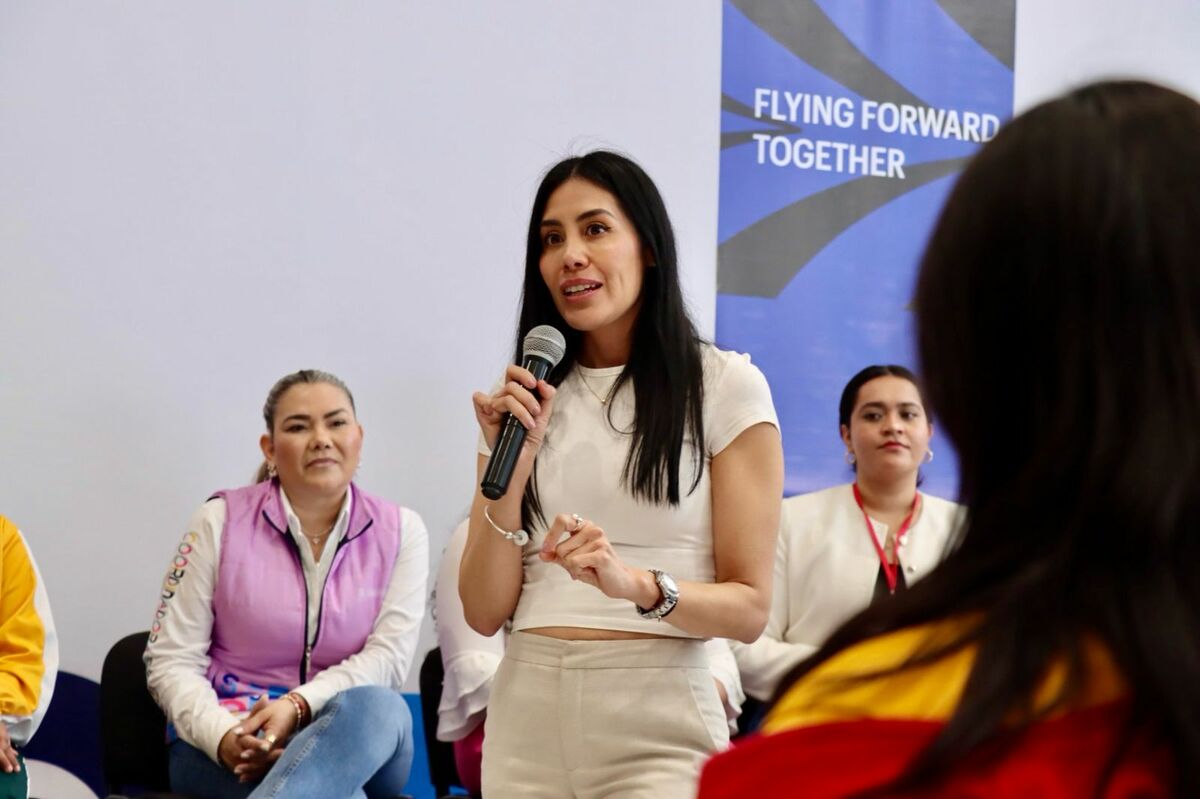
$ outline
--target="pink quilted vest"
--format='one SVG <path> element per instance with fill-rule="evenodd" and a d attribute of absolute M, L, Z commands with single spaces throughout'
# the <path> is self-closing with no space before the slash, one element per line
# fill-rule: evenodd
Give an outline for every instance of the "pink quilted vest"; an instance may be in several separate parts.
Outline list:
<path fill-rule="evenodd" d="M 262 695 L 274 699 L 361 650 L 373 628 L 391 578 L 401 539 L 400 506 L 374 497 L 352 486 L 349 526 L 337 549 L 321 596 L 308 597 L 300 553 L 288 528 L 277 479 L 214 494 L 225 500 L 227 511 L 212 605 L 214 617 L 207 674 L 223 706 L 234 712 L 249 710 Z M 308 602 L 320 602 L 318 629 L 310 651 L 308 647 Z"/>

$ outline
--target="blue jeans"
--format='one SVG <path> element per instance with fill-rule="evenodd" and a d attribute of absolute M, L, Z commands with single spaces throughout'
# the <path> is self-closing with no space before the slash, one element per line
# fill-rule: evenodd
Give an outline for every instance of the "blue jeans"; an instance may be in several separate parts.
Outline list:
<path fill-rule="evenodd" d="M 245 799 L 256 786 L 252 784 L 239 783 L 234 774 L 216 763 L 206 754 L 179 738 L 170 744 L 168 760 L 171 789 L 193 799 Z"/>
<path fill-rule="evenodd" d="M 282 755 L 258 785 L 237 783 L 236 777 L 190 745 L 178 740 L 170 746 L 170 772 L 172 789 L 200 799 L 264 799 L 282 797 L 289 799 L 391 799 L 402 794 L 414 756 L 411 715 L 400 693 L 380 686 L 359 686 L 339 693 L 325 706 L 310 725 L 290 740 Z"/>

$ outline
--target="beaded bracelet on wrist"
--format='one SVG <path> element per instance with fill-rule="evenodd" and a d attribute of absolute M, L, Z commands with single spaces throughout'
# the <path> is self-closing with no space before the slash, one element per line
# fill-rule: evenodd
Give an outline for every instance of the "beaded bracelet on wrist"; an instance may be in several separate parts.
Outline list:
<path fill-rule="evenodd" d="M 300 730 L 309 723 L 309 713 L 306 709 L 306 703 L 297 695 L 292 692 L 285 694 L 285 698 L 289 700 L 296 712 L 296 730 Z"/>

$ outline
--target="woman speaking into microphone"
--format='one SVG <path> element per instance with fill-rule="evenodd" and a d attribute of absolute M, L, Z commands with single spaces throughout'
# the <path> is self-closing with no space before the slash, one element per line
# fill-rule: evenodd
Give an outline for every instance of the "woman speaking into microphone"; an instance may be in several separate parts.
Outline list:
<path fill-rule="evenodd" d="M 599 151 L 555 164 L 542 181 L 532 205 L 517 345 L 538 325 L 552 325 L 565 335 L 565 355 L 543 380 L 513 364 L 497 392 L 473 396 L 483 437 L 478 464 L 481 477 L 507 414 L 527 428 L 506 493 L 494 500 L 475 493 L 459 585 L 467 620 L 478 632 L 491 635 L 511 619 L 513 633 L 493 686 L 484 744 L 483 792 L 490 799 L 510 797 L 692 796 L 700 762 L 727 742 L 726 721 L 702 642 L 709 637 L 755 640 L 766 623 L 782 482 L 782 448 L 768 385 L 746 356 L 720 350 L 700 340 L 686 311 L 679 282 L 674 235 L 661 196 L 643 169 L 622 155 Z"/>

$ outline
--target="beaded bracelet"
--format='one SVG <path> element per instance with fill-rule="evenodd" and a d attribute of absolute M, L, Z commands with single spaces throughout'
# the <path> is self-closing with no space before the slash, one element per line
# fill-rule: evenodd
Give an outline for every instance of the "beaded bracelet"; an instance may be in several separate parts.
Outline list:
<path fill-rule="evenodd" d="M 302 701 L 299 696 L 291 692 L 284 695 L 293 706 L 296 712 L 296 729 L 299 730 L 306 726 L 309 721 L 306 703 Z"/>

